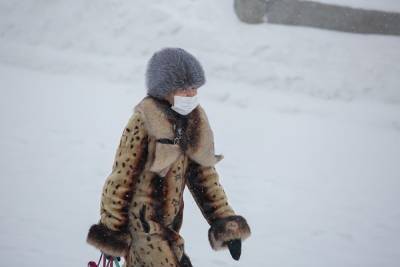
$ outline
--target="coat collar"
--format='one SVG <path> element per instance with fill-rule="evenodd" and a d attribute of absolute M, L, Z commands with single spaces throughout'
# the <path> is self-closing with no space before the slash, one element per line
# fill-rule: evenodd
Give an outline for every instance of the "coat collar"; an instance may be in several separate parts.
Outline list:
<path fill-rule="evenodd" d="M 151 97 L 147 96 L 133 109 L 141 113 L 147 130 L 149 135 L 157 139 L 173 139 L 175 135 L 174 128 L 178 119 L 184 124 L 183 148 L 177 145 L 169 144 L 156 143 L 156 147 L 155 160 L 151 169 L 157 172 L 164 170 L 176 160 L 180 154 L 185 153 L 194 161 L 203 166 L 213 166 L 223 158 L 223 155 L 214 155 L 214 140 L 213 133 L 204 109 L 199 104 L 191 113 L 186 116 L 180 115 L 171 109 L 169 102 Z"/>

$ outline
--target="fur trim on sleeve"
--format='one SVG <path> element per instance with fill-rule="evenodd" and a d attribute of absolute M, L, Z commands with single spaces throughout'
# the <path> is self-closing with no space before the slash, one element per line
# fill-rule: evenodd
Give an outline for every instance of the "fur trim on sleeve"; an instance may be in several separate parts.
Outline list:
<path fill-rule="evenodd" d="M 249 226 L 245 218 L 239 215 L 233 215 L 235 216 L 224 217 L 226 218 L 219 219 L 212 224 L 208 232 L 208 236 L 211 247 L 215 250 L 220 250 L 226 248 L 227 246 L 225 242 L 231 240 L 235 239 L 239 239 L 243 240 L 247 238 L 251 235 L 251 231 Z"/>
<path fill-rule="evenodd" d="M 126 255 L 126 253 L 130 244 L 131 238 L 130 234 L 127 232 L 114 231 L 108 228 L 102 224 L 95 224 L 90 227 L 87 237 L 87 242 L 103 252 L 108 255 L 115 256 L 122 256 Z"/>

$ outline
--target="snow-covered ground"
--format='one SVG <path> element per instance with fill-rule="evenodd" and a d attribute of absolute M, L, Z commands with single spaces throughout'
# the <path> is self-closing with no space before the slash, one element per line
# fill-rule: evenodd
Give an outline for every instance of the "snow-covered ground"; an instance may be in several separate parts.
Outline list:
<path fill-rule="evenodd" d="M 233 261 L 227 251 L 213 252 L 207 241 L 208 226 L 189 193 L 185 192 L 185 213 L 182 234 L 185 239 L 187 252 L 195 266 L 316 266 L 399 266 L 400 259 L 400 38 L 371 35 L 359 35 L 303 28 L 267 25 L 246 25 L 239 22 L 233 12 L 232 2 L 227 0 L 169 1 L 142 0 L 133 2 L 110 1 L 5 1 L 0 4 L 0 165 L 2 172 L 0 183 L 0 229 L 1 239 L 0 248 L 1 266 L 85 266 L 87 261 L 98 257 L 98 252 L 84 242 L 88 227 L 98 220 L 100 192 L 105 179 L 111 170 L 113 157 L 123 128 L 134 106 L 145 94 L 144 79 L 145 65 L 153 52 L 165 46 L 183 47 L 198 57 L 206 70 L 207 82 L 199 91 L 201 102 L 206 109 L 215 133 L 217 152 L 225 154 L 225 159 L 217 165 L 221 181 L 236 212 L 246 217 L 251 225 L 253 234 L 244 244 L 240 262 Z M 400 8 L 394 1 L 380 1 L 382 8 L 391 8 L 390 3 Z"/>

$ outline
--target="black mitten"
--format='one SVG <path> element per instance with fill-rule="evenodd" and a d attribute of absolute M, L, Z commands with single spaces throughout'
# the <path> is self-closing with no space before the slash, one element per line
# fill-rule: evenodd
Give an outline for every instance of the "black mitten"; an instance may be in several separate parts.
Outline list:
<path fill-rule="evenodd" d="M 241 253 L 241 239 L 236 239 L 232 240 L 226 241 L 228 248 L 233 259 L 238 260 L 239 260 Z"/>
<path fill-rule="evenodd" d="M 246 221 L 242 216 L 238 215 L 234 215 L 219 219 L 212 223 L 208 233 L 209 239 L 211 246 L 214 250 L 219 250 L 224 248 L 228 248 L 233 259 L 239 260 L 241 253 L 241 245 L 242 241 L 249 237 L 251 233 L 250 228 Z"/>

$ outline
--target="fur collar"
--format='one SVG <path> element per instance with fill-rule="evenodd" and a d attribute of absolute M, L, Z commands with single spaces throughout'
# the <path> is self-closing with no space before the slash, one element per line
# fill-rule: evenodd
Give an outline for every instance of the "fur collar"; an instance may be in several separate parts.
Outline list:
<path fill-rule="evenodd" d="M 177 120 L 182 120 L 184 127 L 184 135 L 182 141 L 182 146 L 171 144 L 164 144 L 156 142 L 154 162 L 153 160 L 150 170 L 164 175 L 168 170 L 170 165 L 175 162 L 178 157 L 183 153 L 187 154 L 189 158 L 203 166 L 213 166 L 223 158 L 223 155 L 214 155 L 214 142 L 213 133 L 204 110 L 200 105 L 187 116 L 183 116 L 177 113 L 170 108 L 170 104 L 166 101 L 147 96 L 134 108 L 134 111 L 140 112 L 144 121 L 148 134 L 156 139 L 161 139 L 165 138 L 173 140 L 174 136 L 174 126 Z"/>

